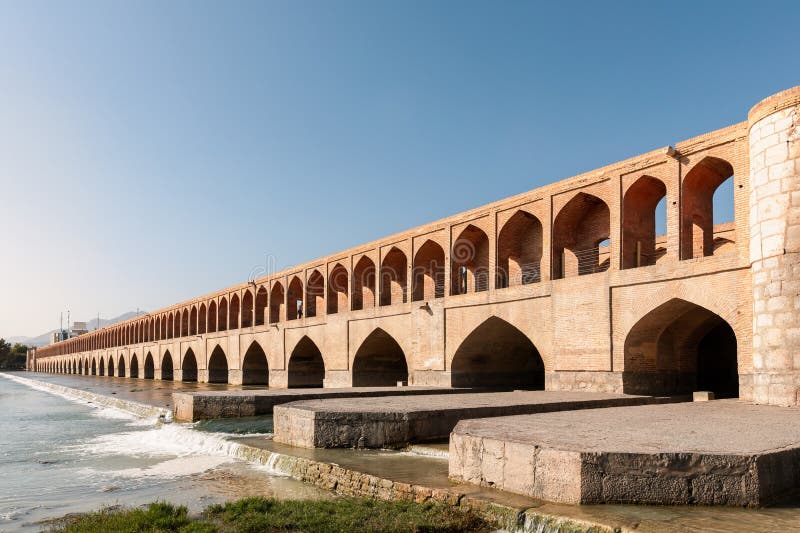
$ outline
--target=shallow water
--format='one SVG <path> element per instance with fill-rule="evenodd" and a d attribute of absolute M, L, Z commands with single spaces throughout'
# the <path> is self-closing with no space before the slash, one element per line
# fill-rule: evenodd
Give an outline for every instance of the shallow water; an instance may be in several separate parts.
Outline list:
<path fill-rule="evenodd" d="M 310 498 L 329 497 L 328 493 L 233 458 L 232 447 L 237 445 L 226 437 L 226 433 L 196 430 L 187 424 L 160 424 L 157 419 L 141 419 L 127 412 L 35 389 L 12 380 L 0 378 L 0 531 L 37 530 L 35 522 L 113 504 L 136 505 L 160 499 L 186 505 L 195 513 L 210 504 L 250 495 L 264 495 L 291 498 Z"/>

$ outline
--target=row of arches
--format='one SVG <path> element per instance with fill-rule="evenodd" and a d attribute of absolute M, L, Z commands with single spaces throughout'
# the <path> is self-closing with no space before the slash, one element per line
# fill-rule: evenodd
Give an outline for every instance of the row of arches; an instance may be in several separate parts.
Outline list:
<path fill-rule="evenodd" d="M 490 290 L 490 276 L 498 289 L 541 282 L 545 239 L 543 223 L 532 213 L 520 208 L 500 227 L 497 240 L 495 263 L 491 271 L 489 236 L 478 224 L 469 224 L 454 237 L 448 259 L 441 243 L 432 238 L 423 242 L 409 260 L 405 252 L 396 246 L 389 249 L 378 265 L 367 255 L 360 256 L 351 269 L 342 262 L 333 264 L 326 275 L 318 269 L 312 270 L 305 280 L 296 274 L 285 282 L 274 281 L 186 307 L 79 337 L 42 350 L 42 355 L 73 353 L 251 327 L 326 314 L 440 298 L 446 294 L 457 295 Z M 605 271 L 610 268 L 611 217 L 608 202 L 588 192 L 577 192 L 555 213 L 551 233 L 551 278 L 556 279 Z M 733 177 L 733 166 L 722 158 L 707 156 L 695 164 L 682 181 L 679 213 L 680 259 L 696 258 L 732 250 L 734 236 L 715 236 L 714 195 L 721 185 Z M 656 264 L 666 253 L 666 242 L 657 235 L 656 215 L 666 202 L 667 186 L 660 178 L 643 174 L 623 192 L 621 218 L 621 268 L 625 269 Z M 447 265 L 449 270 L 450 288 L 445 287 Z"/>
<path fill-rule="evenodd" d="M 730 324 L 718 315 L 699 305 L 675 298 L 651 310 L 632 327 L 625 340 L 625 371 L 623 375 L 623 392 L 638 394 L 680 394 L 698 390 L 711 390 L 719 397 L 738 397 L 738 365 L 736 336 Z M 526 334 L 505 320 L 492 316 L 474 329 L 459 346 L 449 368 L 453 387 L 472 387 L 545 389 L 545 365 L 539 351 Z M 382 328 L 376 328 L 363 342 L 355 354 L 352 366 L 352 386 L 393 386 L 399 381 L 408 381 L 409 373 L 406 355 L 398 342 Z M 309 337 L 305 336 L 296 345 L 290 356 L 288 366 L 288 387 L 322 387 L 325 375 L 325 363 L 321 351 Z M 125 377 L 127 367 L 130 377 L 139 377 L 139 365 L 136 355 L 132 355 L 128 368 L 122 355 L 115 363 L 113 357 L 69 360 L 43 363 L 45 371 Z M 243 385 L 267 385 L 269 381 L 269 366 L 266 354 L 258 342 L 253 342 L 244 355 L 241 367 Z M 182 381 L 198 381 L 198 364 L 194 352 L 188 348 L 177 368 L 169 351 L 165 352 L 160 363 L 161 379 L 172 380 L 180 367 Z M 229 377 L 227 356 L 218 345 L 208 358 L 208 382 L 227 383 Z M 152 354 L 148 352 L 145 358 L 142 378 L 153 379 L 155 366 Z"/>

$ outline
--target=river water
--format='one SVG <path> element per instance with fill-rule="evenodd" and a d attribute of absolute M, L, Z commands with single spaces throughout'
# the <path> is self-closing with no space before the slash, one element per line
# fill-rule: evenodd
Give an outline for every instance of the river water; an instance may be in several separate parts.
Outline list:
<path fill-rule="evenodd" d="M 160 500 L 186 505 L 195 512 L 211 504 L 250 495 L 260 495 L 290 498 L 312 498 L 329 497 L 328 493 L 276 473 L 263 466 L 250 464 L 233 458 L 230 450 L 235 444 L 224 431 L 228 426 L 203 431 L 187 424 L 161 424 L 157 417 L 142 419 L 122 410 L 100 406 L 85 400 L 36 389 L 15 380 L 12 373 L 10 378 L 0 379 L 0 531 L 35 531 L 41 528 L 38 522 L 71 513 L 96 509 L 105 505 L 123 504 L 130 506 Z M 260 435 L 238 435 L 255 439 Z"/>
<path fill-rule="evenodd" d="M 440 456 L 447 447 L 426 446 L 427 450 L 417 452 L 338 450 L 307 450 L 278 445 L 267 438 L 272 426 L 271 416 L 209 421 L 192 424 L 161 423 L 156 416 L 141 418 L 123 410 L 104 407 L 95 402 L 42 389 L 27 378 L 84 390 L 105 398 L 121 398 L 169 409 L 172 391 L 221 388 L 226 386 L 118 378 L 19 373 L 0 375 L 0 532 L 31 531 L 41 529 L 40 521 L 115 504 L 134 506 L 160 499 L 188 506 L 194 513 L 213 503 L 254 495 L 288 498 L 330 498 L 331 494 L 286 477 L 268 467 L 250 464 L 235 458 L 235 448 L 241 444 L 332 463 L 377 476 L 436 488 L 453 486 L 447 478 L 447 461 Z M 462 485 L 457 490 L 521 508 L 529 507 L 545 515 L 567 517 L 643 533 L 704 531 L 737 532 L 800 531 L 800 496 L 769 508 L 749 509 L 693 506 L 652 506 L 618 505 L 573 506 L 543 502 L 484 488 Z M 547 531 L 535 526 L 532 531 Z"/>

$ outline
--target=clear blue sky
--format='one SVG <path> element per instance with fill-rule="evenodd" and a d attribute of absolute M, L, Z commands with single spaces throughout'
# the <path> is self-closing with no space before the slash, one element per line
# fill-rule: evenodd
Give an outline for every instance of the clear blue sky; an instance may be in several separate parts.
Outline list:
<path fill-rule="evenodd" d="M 271 254 L 283 268 L 746 119 L 746 111 L 761 98 L 800 83 L 799 2 L 393 2 L 297 1 L 275 2 L 44 2 L 21 0 L 0 2 L 0 225 L 3 234 L 0 261 L 0 336 L 34 335 L 57 326 L 60 311 L 70 309 L 74 319 L 109 317 L 138 308 L 152 310 L 242 281 Z"/>

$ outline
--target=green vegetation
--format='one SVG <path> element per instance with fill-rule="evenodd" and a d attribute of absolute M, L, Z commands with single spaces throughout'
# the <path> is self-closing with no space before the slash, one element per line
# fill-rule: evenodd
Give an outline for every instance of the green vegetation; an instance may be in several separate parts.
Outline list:
<path fill-rule="evenodd" d="M 18 343 L 12 346 L 2 338 L 0 338 L 0 369 L 6 370 L 19 369 L 25 369 L 26 364 L 28 347 L 22 344 Z"/>
<path fill-rule="evenodd" d="M 496 528 L 473 512 L 433 503 L 389 502 L 366 499 L 344 498 L 320 501 L 279 500 L 268 498 L 255 497 L 206 508 L 200 517 L 189 517 L 186 507 L 157 502 L 142 508 L 129 509 L 113 507 L 90 513 L 65 517 L 51 524 L 50 533 L 174 532 L 183 533 L 260 533 L 264 532 L 321 533 L 357 532 L 376 533 L 432 533 L 487 532 Z"/>

